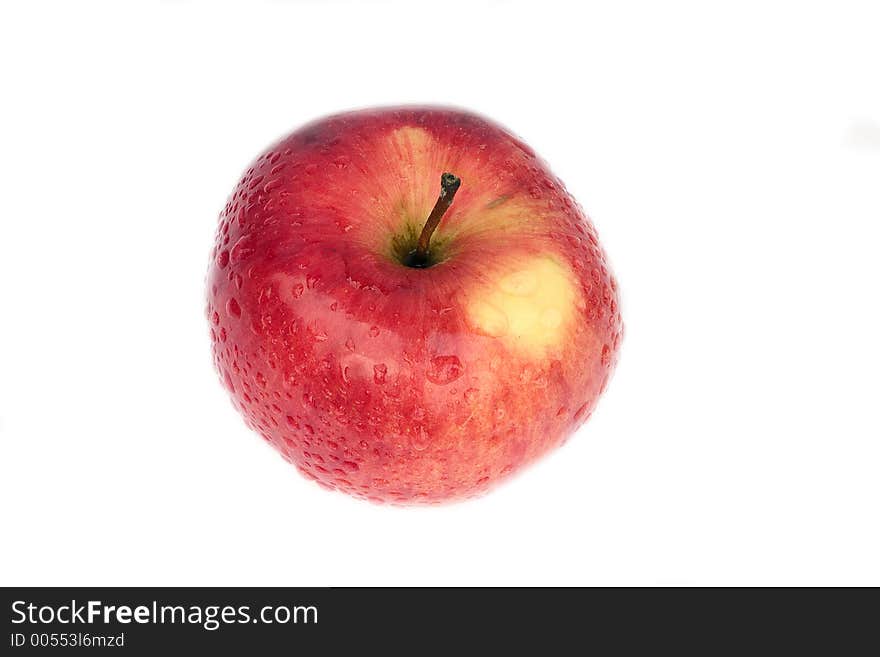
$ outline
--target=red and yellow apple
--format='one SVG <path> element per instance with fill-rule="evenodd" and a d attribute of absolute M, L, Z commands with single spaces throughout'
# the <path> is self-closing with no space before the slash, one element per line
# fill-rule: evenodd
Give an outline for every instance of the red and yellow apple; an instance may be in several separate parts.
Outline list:
<path fill-rule="evenodd" d="M 248 167 L 221 213 L 208 278 L 208 313 L 216 369 L 246 422 L 306 476 L 324 486 L 378 502 L 433 503 L 478 495 L 566 440 L 589 417 L 615 366 L 622 330 L 616 284 L 591 223 L 561 183 L 527 145 L 498 125 L 474 114 L 443 108 L 391 108 L 344 113 L 311 123 L 277 142 Z"/>

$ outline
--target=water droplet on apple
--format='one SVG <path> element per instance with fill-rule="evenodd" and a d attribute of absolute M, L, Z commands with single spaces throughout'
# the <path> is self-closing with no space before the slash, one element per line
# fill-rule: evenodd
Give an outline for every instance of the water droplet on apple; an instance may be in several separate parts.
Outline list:
<path fill-rule="evenodd" d="M 380 334 L 380 329 L 376 326 L 372 326 L 369 330 L 369 333 L 370 337 L 376 337 Z"/>
<path fill-rule="evenodd" d="M 253 240 L 248 234 L 236 241 L 229 254 L 230 261 L 235 265 L 253 254 L 255 250 L 252 244 Z"/>
<path fill-rule="evenodd" d="M 387 366 L 382 363 L 374 365 L 373 371 L 374 369 L 374 382 L 377 384 L 383 384 L 386 382 L 387 372 Z"/>
<path fill-rule="evenodd" d="M 231 316 L 236 318 L 240 318 L 242 313 L 241 308 L 237 301 L 233 296 L 227 302 L 226 307 L 227 313 Z"/>
<path fill-rule="evenodd" d="M 424 451 L 430 445 L 430 437 L 424 426 L 418 424 L 415 428 L 411 436 L 410 442 L 413 448 L 418 451 Z"/>
<path fill-rule="evenodd" d="M 345 342 L 345 346 L 348 350 L 353 352 L 355 349 L 355 344 L 353 340 L 354 339 L 348 338 Z"/>
<path fill-rule="evenodd" d="M 222 269 L 226 267 L 229 261 L 229 251 L 223 249 L 218 255 L 216 261 L 218 267 Z"/>
<path fill-rule="evenodd" d="M 446 385 L 458 379 L 463 373 L 463 367 L 458 357 L 454 355 L 434 356 L 430 361 L 426 373 L 426 378 L 431 382 L 437 385 Z"/>
<path fill-rule="evenodd" d="M 529 194 L 531 198 L 536 199 L 540 199 L 542 195 L 542 193 L 541 189 L 535 186 L 529 189 Z"/>
<path fill-rule="evenodd" d="M 212 316 L 212 323 L 215 325 L 219 325 L 220 319 L 218 312 L 214 312 Z"/>
<path fill-rule="evenodd" d="M 346 155 L 338 155 L 333 161 L 334 165 L 340 169 L 345 169 L 350 163 L 350 157 Z"/>
<path fill-rule="evenodd" d="M 258 303 L 262 304 L 268 302 L 272 297 L 274 293 L 273 287 L 271 285 L 267 285 L 260 290 L 258 297 Z"/>
<path fill-rule="evenodd" d="M 300 283 L 295 283 L 291 288 L 291 292 L 293 299 L 297 299 L 301 297 L 304 291 L 304 286 Z"/>
<path fill-rule="evenodd" d="M 476 388 L 468 388 L 464 393 L 464 399 L 466 403 L 472 404 L 477 401 L 479 394 L 479 390 Z"/>
<path fill-rule="evenodd" d="M 263 187 L 263 192 L 268 194 L 282 185 L 283 179 L 278 177 L 269 180 Z"/>
<path fill-rule="evenodd" d="M 228 390 L 233 393 L 235 392 L 235 388 L 230 373 L 224 369 L 223 372 L 223 376 L 224 382 Z"/>
<path fill-rule="evenodd" d="M 611 360 L 611 351 L 610 346 L 606 344 L 603 346 L 601 354 L 601 364 L 605 367 L 609 367 Z"/>

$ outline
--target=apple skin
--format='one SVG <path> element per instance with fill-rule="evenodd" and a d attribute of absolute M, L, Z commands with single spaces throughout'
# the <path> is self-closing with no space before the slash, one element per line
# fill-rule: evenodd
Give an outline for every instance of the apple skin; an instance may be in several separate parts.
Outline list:
<path fill-rule="evenodd" d="M 617 286 L 592 224 L 561 183 L 529 147 L 502 127 L 474 114 L 448 108 L 400 107 L 349 112 L 310 123 L 277 142 L 248 167 L 221 213 L 207 281 L 207 307 L 215 367 L 245 421 L 307 477 L 328 488 L 373 501 L 400 504 L 437 503 L 479 495 L 566 440 L 590 415 L 616 364 L 622 332 Z M 448 171 L 462 178 L 462 186 L 430 242 L 437 264 L 420 270 L 402 265 L 401 254 L 410 250 L 437 198 L 441 173 Z"/>

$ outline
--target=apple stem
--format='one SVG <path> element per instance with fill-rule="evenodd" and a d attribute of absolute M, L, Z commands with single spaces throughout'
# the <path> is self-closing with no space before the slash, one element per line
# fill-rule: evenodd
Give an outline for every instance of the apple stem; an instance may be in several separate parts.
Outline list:
<path fill-rule="evenodd" d="M 429 266 L 429 247 L 430 239 L 453 200 L 455 195 L 461 184 L 461 179 L 450 173 L 443 173 L 441 177 L 441 187 L 439 196 L 422 230 L 415 250 L 408 254 L 405 264 L 412 267 L 423 268 Z"/>

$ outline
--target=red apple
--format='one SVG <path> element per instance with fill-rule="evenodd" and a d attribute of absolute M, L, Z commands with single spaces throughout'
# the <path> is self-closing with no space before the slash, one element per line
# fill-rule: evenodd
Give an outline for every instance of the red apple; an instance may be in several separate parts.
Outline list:
<path fill-rule="evenodd" d="M 467 112 L 440 108 L 392 108 L 345 113 L 313 122 L 284 138 L 259 157 L 243 175 L 221 214 L 208 279 L 208 313 L 215 366 L 245 421 L 305 475 L 326 487 L 375 501 L 409 504 L 461 499 L 481 493 L 560 444 L 589 417 L 615 366 L 622 330 L 616 285 L 592 224 L 561 183 L 527 145 L 498 125 Z"/>

